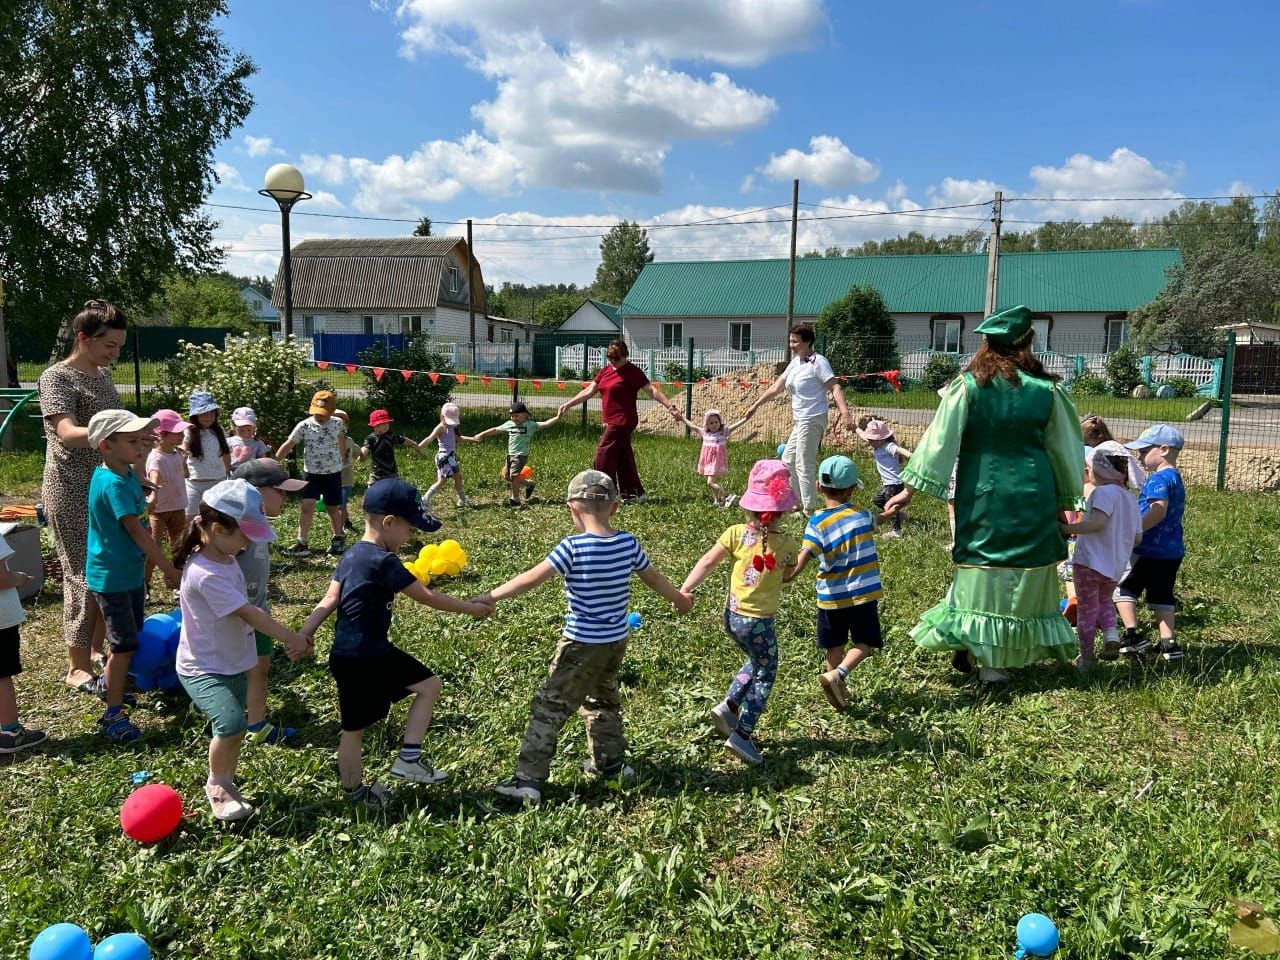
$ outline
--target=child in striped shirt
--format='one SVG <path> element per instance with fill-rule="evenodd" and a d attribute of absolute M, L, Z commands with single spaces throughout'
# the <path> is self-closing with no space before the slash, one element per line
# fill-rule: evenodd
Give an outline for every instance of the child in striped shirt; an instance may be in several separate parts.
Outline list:
<path fill-rule="evenodd" d="M 569 484 L 567 500 L 576 531 L 560 542 L 542 562 L 472 602 L 486 605 L 528 592 L 558 574 L 564 578 L 568 608 L 563 631 L 548 676 L 535 695 L 514 778 L 496 788 L 498 795 L 511 800 L 539 803 L 561 729 L 571 715 L 582 707 L 588 742 L 587 773 L 610 778 L 634 776 L 634 771 L 625 764 L 626 742 L 623 732 L 617 676 L 629 637 L 628 608 L 632 573 L 682 613 L 692 608 L 693 599 L 679 592 L 652 564 L 632 534 L 614 529 L 609 521 L 618 508 L 617 490 L 612 478 L 600 471 L 588 470 L 577 474 Z"/>
<path fill-rule="evenodd" d="M 795 565 L 785 577 L 789 581 L 799 574 L 814 556 L 820 564 L 816 585 L 818 610 L 816 643 L 825 653 L 827 670 L 818 677 L 825 696 L 837 711 L 843 709 L 851 697 L 844 681 L 849 671 L 883 645 L 877 602 L 882 593 L 878 559 L 873 533 L 885 515 L 857 509 L 848 503 L 853 490 L 862 486 L 854 462 L 845 456 L 831 456 L 820 464 L 818 487 L 826 506 L 812 515 L 805 530 L 802 549 Z M 850 639 L 854 647 L 845 652 Z"/>

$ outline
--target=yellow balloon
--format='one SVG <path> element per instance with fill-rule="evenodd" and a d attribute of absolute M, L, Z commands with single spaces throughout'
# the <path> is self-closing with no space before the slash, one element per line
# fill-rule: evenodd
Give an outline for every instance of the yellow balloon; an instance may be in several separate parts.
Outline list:
<path fill-rule="evenodd" d="M 446 539 L 440 543 L 439 548 L 442 553 L 446 553 L 461 550 L 459 542 L 453 539 Z"/>
<path fill-rule="evenodd" d="M 461 566 L 453 560 L 451 559 L 445 561 L 446 567 L 445 571 L 448 576 L 457 576 L 461 571 Z"/>
<path fill-rule="evenodd" d="M 429 563 L 435 556 L 440 548 L 435 544 L 428 544 L 421 549 L 418 558 L 419 561 Z"/>
<path fill-rule="evenodd" d="M 465 568 L 469 561 L 469 557 L 465 550 L 460 549 L 458 558 L 460 567 Z"/>
<path fill-rule="evenodd" d="M 429 571 L 432 576 L 440 576 L 447 575 L 449 566 L 448 561 L 438 557 L 431 562 Z"/>

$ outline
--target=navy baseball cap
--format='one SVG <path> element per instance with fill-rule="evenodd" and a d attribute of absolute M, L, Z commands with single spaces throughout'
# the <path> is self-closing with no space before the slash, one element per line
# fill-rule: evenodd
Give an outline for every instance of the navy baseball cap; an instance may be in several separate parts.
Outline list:
<path fill-rule="evenodd" d="M 394 516 L 405 520 L 420 530 L 430 532 L 440 529 L 442 525 L 438 519 L 424 512 L 417 487 L 395 477 L 375 481 L 366 490 L 363 500 L 364 513 Z"/>
<path fill-rule="evenodd" d="M 1184 445 L 1184 439 L 1181 433 L 1175 428 L 1162 423 L 1148 428 L 1135 440 L 1124 445 L 1129 449 L 1138 450 L 1159 446 L 1165 446 L 1175 449 L 1182 449 Z"/>

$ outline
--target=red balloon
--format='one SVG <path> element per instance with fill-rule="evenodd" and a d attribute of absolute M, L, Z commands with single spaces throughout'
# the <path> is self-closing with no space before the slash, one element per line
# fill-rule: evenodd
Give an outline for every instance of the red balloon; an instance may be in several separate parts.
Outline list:
<path fill-rule="evenodd" d="M 124 833 L 132 839 L 141 843 L 154 843 L 168 836 L 178 825 L 182 818 L 183 806 L 180 795 L 169 786 L 162 784 L 150 784 L 135 791 L 127 798 L 120 811 L 120 821 Z"/>

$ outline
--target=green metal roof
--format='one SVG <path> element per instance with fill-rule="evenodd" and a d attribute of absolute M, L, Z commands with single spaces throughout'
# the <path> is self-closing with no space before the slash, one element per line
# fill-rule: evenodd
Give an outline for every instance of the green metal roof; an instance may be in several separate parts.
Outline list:
<path fill-rule="evenodd" d="M 588 302 L 592 304 L 618 328 L 621 329 L 621 319 L 619 315 L 619 307 L 602 302 L 588 297 L 586 302 Z"/>
<path fill-rule="evenodd" d="M 1177 249 L 1144 249 L 1003 254 L 1001 258 L 999 307 L 1023 304 L 1038 312 L 1128 312 L 1152 300 L 1166 284 L 1165 269 L 1181 261 Z M 983 254 L 800 258 L 796 264 L 795 314 L 813 316 L 856 284 L 869 284 L 879 289 L 892 313 L 981 313 L 984 309 L 987 256 Z M 646 264 L 620 308 L 623 318 L 649 316 L 694 317 L 783 316 L 786 312 L 788 260 L 657 262 Z"/>

